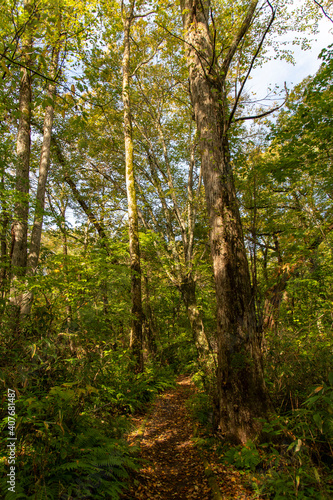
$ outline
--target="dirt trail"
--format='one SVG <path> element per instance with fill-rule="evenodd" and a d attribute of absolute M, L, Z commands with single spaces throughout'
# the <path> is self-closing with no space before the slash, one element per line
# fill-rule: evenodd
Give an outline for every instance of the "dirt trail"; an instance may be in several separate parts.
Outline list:
<path fill-rule="evenodd" d="M 193 424 L 189 417 L 185 402 L 193 391 L 189 377 L 180 377 L 176 388 L 168 390 L 159 396 L 145 425 L 143 435 L 140 442 L 141 453 L 139 457 L 147 463 L 133 478 L 133 488 L 125 494 L 124 499 L 157 500 L 211 500 L 212 496 L 204 470 L 204 466 L 191 440 L 193 433 Z M 130 441 L 135 439 L 135 433 L 128 437 Z M 140 426 L 140 420 L 136 423 Z"/>
<path fill-rule="evenodd" d="M 208 482 L 203 462 L 203 457 L 210 470 L 210 483 L 219 494 L 219 498 L 226 500 L 250 500 L 257 497 L 245 486 L 241 473 L 232 467 L 222 464 L 214 450 L 214 447 L 200 456 L 192 440 L 194 427 L 185 404 L 186 400 L 195 392 L 195 388 L 191 381 L 190 377 L 180 376 L 176 388 L 169 389 L 158 397 L 147 417 L 132 418 L 137 430 L 128 436 L 128 441 L 136 445 L 140 439 L 140 457 L 145 465 L 132 478 L 132 488 L 124 493 L 122 499 L 127 500 L 213 500 L 213 495 Z"/>

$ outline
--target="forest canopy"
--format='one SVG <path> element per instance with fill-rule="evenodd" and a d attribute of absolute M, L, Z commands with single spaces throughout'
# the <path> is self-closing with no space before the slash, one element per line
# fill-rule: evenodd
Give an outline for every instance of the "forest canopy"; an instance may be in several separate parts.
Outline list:
<path fill-rule="evenodd" d="M 231 466 L 257 475 L 251 484 L 253 498 L 330 498 L 333 492 L 332 457 L 333 420 L 332 317 L 333 291 L 333 181 L 332 170 L 333 44 L 327 44 L 320 53 L 320 69 L 292 88 L 274 89 L 261 99 L 251 93 L 250 82 L 254 70 L 264 71 L 267 60 L 294 62 L 293 44 L 309 50 L 323 16 L 332 22 L 332 2 L 276 0 L 180 0 L 173 4 L 164 0 L 83 0 L 2 0 L 0 26 L 0 323 L 0 381 L 2 386 L 0 481 L 3 497 L 31 499 L 120 498 L 140 460 L 126 440 L 131 416 L 145 412 L 157 394 L 174 385 L 177 375 L 191 374 L 197 393 L 190 401 L 191 415 L 205 430 L 206 444 L 214 440 L 219 457 Z M 14 486 L 6 478 L 11 466 L 6 433 L 15 431 Z"/>

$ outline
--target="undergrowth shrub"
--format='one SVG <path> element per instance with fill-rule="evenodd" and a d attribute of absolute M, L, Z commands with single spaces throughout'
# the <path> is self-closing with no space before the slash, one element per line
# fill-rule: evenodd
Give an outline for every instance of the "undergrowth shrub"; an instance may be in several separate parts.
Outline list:
<path fill-rule="evenodd" d="M 208 394 L 201 392 L 197 392 L 191 397 L 186 401 L 186 405 L 191 414 L 192 418 L 201 425 L 206 427 L 209 430 L 213 430 L 211 429 L 212 423 L 212 406 L 210 398 Z"/>
<path fill-rule="evenodd" d="M 8 469 L 7 430 L 8 424 L 6 398 L 5 394 L 0 415 L 1 437 L 0 481 L 1 499 L 21 498 L 38 500 L 47 499 L 56 500 L 118 498 L 121 490 L 125 487 L 130 471 L 138 466 L 134 448 L 129 447 L 123 437 L 129 425 L 126 415 L 142 409 L 160 391 L 174 384 L 174 373 L 169 367 L 157 368 L 152 361 L 147 361 L 144 373 L 134 374 L 133 361 L 128 351 L 114 348 L 111 343 L 101 342 L 88 348 L 86 344 L 63 334 L 57 342 L 42 338 L 26 342 L 16 354 L 15 367 L 2 359 L 0 378 L 4 388 L 14 388 L 16 393 L 16 463 L 17 469 L 15 494 L 8 492 L 7 477 Z"/>
<path fill-rule="evenodd" d="M 192 382 L 194 382 L 196 389 L 195 393 L 187 400 L 186 405 L 192 416 L 193 420 L 199 423 L 203 430 L 206 430 L 209 434 L 216 430 L 218 423 L 216 401 L 216 381 L 214 377 L 214 373 L 209 364 L 207 363 L 204 370 L 197 367 L 196 371 L 192 376 Z M 208 361 L 211 362 L 210 358 Z"/>
<path fill-rule="evenodd" d="M 23 498 L 31 499 L 112 498 L 117 499 L 120 491 L 124 486 L 124 481 L 128 476 L 128 470 L 136 467 L 136 462 L 125 441 L 114 437 L 113 429 L 118 425 L 115 419 L 112 428 L 106 422 L 84 412 L 84 400 L 82 391 L 68 387 L 53 387 L 46 395 L 29 397 L 22 396 L 18 398 L 16 405 L 17 411 L 16 430 L 17 440 L 17 469 L 16 492 Z M 12 498 L 11 493 L 7 493 L 6 474 L 6 460 L 2 460 L 1 468 L 2 477 L 1 484 L 3 498 Z M 2 425 L 4 435 L 7 424 L 7 418 L 3 418 Z"/>
<path fill-rule="evenodd" d="M 290 305 L 287 301 L 282 312 L 283 319 L 278 330 L 266 333 L 266 381 L 277 416 L 263 425 L 263 435 L 265 443 L 256 444 L 256 450 L 260 453 L 261 461 L 257 466 L 262 472 L 259 482 L 261 495 L 265 498 L 281 498 L 328 499 L 333 497 L 333 477 L 331 470 L 333 463 L 333 370 L 332 361 L 333 347 L 332 330 L 328 328 L 327 299 L 320 310 L 303 299 L 304 291 L 302 287 L 298 291 L 299 298 Z"/>
<path fill-rule="evenodd" d="M 333 476 L 332 472 L 333 458 L 332 448 L 333 442 L 333 373 L 330 373 L 327 382 L 315 387 L 300 407 L 281 416 L 276 416 L 269 421 L 263 422 L 263 437 L 265 442 L 248 442 L 244 445 L 220 450 L 223 461 L 243 470 L 250 470 L 256 473 L 256 481 L 252 481 L 252 486 L 260 498 L 285 499 L 309 499 L 327 500 L 333 497 Z"/>
<path fill-rule="evenodd" d="M 332 332 L 328 330 L 304 329 L 300 331 L 294 328 L 285 328 L 275 332 L 268 332 L 266 340 L 267 348 L 265 363 L 266 380 L 274 406 L 279 413 L 297 408 L 303 403 L 308 394 L 308 388 L 316 384 L 320 385 L 322 381 L 326 380 L 333 367 L 332 361 L 333 357 L 333 341 Z"/>
<path fill-rule="evenodd" d="M 165 346 L 163 346 L 160 355 L 160 359 L 162 364 L 169 367 L 176 373 L 191 373 L 193 370 L 193 364 L 197 358 L 196 350 L 192 340 L 188 340 L 185 335 L 182 335 L 183 339 L 178 340 L 175 342 L 169 343 Z"/>

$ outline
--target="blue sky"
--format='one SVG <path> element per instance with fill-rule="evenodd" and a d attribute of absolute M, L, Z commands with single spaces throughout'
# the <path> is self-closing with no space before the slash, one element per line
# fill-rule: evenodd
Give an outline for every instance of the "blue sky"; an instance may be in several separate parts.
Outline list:
<path fill-rule="evenodd" d="M 333 25 L 328 19 L 324 18 L 319 22 L 319 33 L 313 37 L 317 41 L 313 41 L 311 50 L 303 51 L 297 46 L 293 47 L 296 63 L 295 65 L 279 60 L 271 60 L 262 67 L 253 71 L 252 77 L 247 86 L 247 90 L 256 93 L 256 99 L 264 98 L 267 93 L 267 87 L 273 88 L 276 83 L 282 90 L 285 81 L 289 89 L 303 80 L 307 76 L 314 73 L 318 70 L 321 61 L 317 58 L 322 49 L 333 43 Z M 291 39 L 290 34 L 287 38 Z"/>

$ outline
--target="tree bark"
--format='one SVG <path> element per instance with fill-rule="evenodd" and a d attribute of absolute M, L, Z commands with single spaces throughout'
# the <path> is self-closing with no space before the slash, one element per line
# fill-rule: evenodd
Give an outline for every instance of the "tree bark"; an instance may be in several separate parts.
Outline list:
<path fill-rule="evenodd" d="M 28 223 L 29 203 L 28 199 L 29 189 L 30 153 L 31 135 L 31 103 L 32 99 L 31 84 L 31 73 L 28 69 L 31 63 L 32 37 L 27 26 L 27 35 L 24 37 L 22 45 L 22 59 L 24 66 L 21 70 L 20 90 L 19 101 L 19 120 L 16 151 L 17 153 L 16 182 L 15 189 L 17 200 L 15 204 L 14 217 L 11 231 L 12 237 L 11 260 L 11 278 L 10 301 L 12 308 L 13 329 L 17 329 L 19 325 L 19 315 L 22 298 L 22 294 L 18 289 L 18 281 L 26 275 L 27 257 L 27 239 Z M 31 9 L 30 0 L 25 0 L 24 5 L 24 9 L 28 11 Z"/>
<path fill-rule="evenodd" d="M 132 307 L 131 312 L 132 316 L 130 342 L 130 346 L 136 362 L 135 370 L 138 372 L 143 372 L 143 317 L 142 304 L 141 281 L 140 249 L 139 244 L 138 217 L 134 174 L 132 129 L 129 93 L 130 69 L 130 32 L 134 9 L 135 0 L 131 0 L 128 13 L 122 4 L 122 16 L 124 31 L 124 50 L 122 64 L 123 79 L 122 84 L 122 94 L 124 118 L 125 159 L 127 196 L 128 204 L 129 244 L 131 276 L 131 293 Z"/>
<path fill-rule="evenodd" d="M 190 0 L 182 0 L 181 5 L 192 101 L 199 137 L 199 146 L 201 150 L 203 178 L 205 187 L 206 201 L 210 222 L 210 240 L 216 291 L 217 305 L 218 367 L 217 373 L 219 418 L 220 428 L 227 438 L 233 441 L 243 443 L 257 434 L 259 430 L 255 417 L 262 417 L 266 414 L 268 402 L 263 375 L 261 345 L 261 338 L 257 329 L 254 300 L 251 291 L 250 277 L 239 211 L 229 153 L 227 126 L 229 117 L 226 96 L 226 77 L 228 69 L 240 41 L 249 27 L 257 2 L 251 2 L 243 24 L 236 35 L 220 68 L 214 63 L 215 57 L 208 24 L 210 16 L 210 1 Z"/>
<path fill-rule="evenodd" d="M 62 197 L 60 201 L 62 207 L 60 207 L 62 219 L 61 224 L 62 245 L 63 253 L 63 270 L 65 277 L 66 282 L 68 282 L 68 252 L 67 239 L 66 216 L 66 209 L 67 203 Z M 67 293 L 65 297 L 66 309 L 66 333 L 69 333 L 70 329 L 70 326 L 72 322 L 72 309 Z M 72 352 L 73 350 L 72 341 L 70 338 L 70 346 Z"/>
<path fill-rule="evenodd" d="M 144 282 L 145 286 L 144 288 L 145 292 L 144 297 L 145 308 L 144 319 L 144 330 L 149 352 L 153 356 L 155 356 L 157 351 L 156 338 L 156 330 L 154 322 L 153 314 L 150 302 L 149 280 L 147 275 L 144 275 Z"/>
<path fill-rule="evenodd" d="M 43 141 L 40 158 L 38 184 L 36 198 L 36 203 L 33 226 L 31 236 L 29 253 L 27 259 L 27 275 L 31 276 L 35 274 L 39 259 L 43 221 L 45 202 L 45 194 L 47 178 L 50 164 L 51 139 L 54 114 L 54 104 L 49 104 L 46 108 L 45 112 L 43 132 Z M 22 296 L 21 311 L 21 316 L 29 316 L 33 300 L 33 295 L 32 291 L 28 291 Z M 59 47 L 53 49 L 51 69 L 51 77 L 54 78 L 58 67 Z M 53 101 L 57 87 L 54 83 L 50 83 L 48 87 L 48 91 L 47 95 L 49 99 Z"/>
<path fill-rule="evenodd" d="M 197 348 L 199 361 L 204 361 L 207 357 L 208 353 L 212 351 L 209 341 L 206 335 L 201 315 L 197 305 L 196 296 L 196 283 L 191 273 L 187 275 L 184 276 L 181 284 L 180 289 L 187 313 L 190 324 L 194 342 Z"/>
<path fill-rule="evenodd" d="M 4 170 L 1 177 L 1 197 L 0 195 L 1 203 L 1 210 L 0 223 L 1 227 L 0 236 L 0 287 L 1 299 L 3 299 L 8 291 L 7 287 L 8 285 L 8 271 L 9 259 L 10 257 L 8 253 L 7 242 L 7 232 L 9 227 L 10 217 L 9 209 L 5 194 L 5 185 Z"/>

